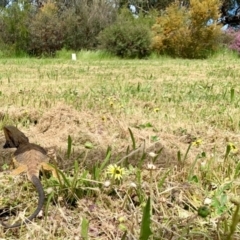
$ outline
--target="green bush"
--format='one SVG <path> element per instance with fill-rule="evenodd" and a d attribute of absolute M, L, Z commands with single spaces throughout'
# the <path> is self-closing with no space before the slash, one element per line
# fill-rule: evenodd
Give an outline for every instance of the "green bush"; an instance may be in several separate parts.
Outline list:
<path fill-rule="evenodd" d="M 149 26 L 140 19 L 135 19 L 131 16 L 122 15 L 118 19 L 114 24 L 106 28 L 100 33 L 99 38 L 100 46 L 104 49 L 117 56 L 124 58 L 143 58 L 149 56 L 151 52 L 150 50 L 151 40 L 151 34 Z"/>
<path fill-rule="evenodd" d="M 47 55 L 54 56 L 57 50 L 59 50 L 63 47 L 64 43 L 64 32 L 63 21 L 61 17 L 58 13 L 58 9 L 54 3 L 48 2 L 40 9 L 36 15 L 32 20 L 29 27 L 29 35 L 28 54 L 39 56 L 43 55 Z"/>
<path fill-rule="evenodd" d="M 164 53 L 175 57 L 192 58 L 206 58 L 208 55 L 217 50 L 220 43 L 221 35 L 221 26 L 218 26 L 216 22 L 219 16 L 219 0 L 190 0 L 190 4 L 189 8 L 179 7 L 179 4 L 175 3 L 168 7 L 164 15 L 157 18 L 156 24 L 153 27 L 153 33 L 154 35 L 152 47 L 159 53 Z M 212 24 L 208 24 L 210 19 L 214 20 Z"/>
<path fill-rule="evenodd" d="M 163 10 L 173 2 L 176 0 L 173 0 L 137 0 L 131 1 L 127 0 L 119 0 L 119 7 L 122 8 L 128 6 L 129 6 L 130 2 L 135 5 L 138 11 L 141 10 L 145 12 L 146 13 L 152 10 L 153 9 L 159 10 Z M 183 0 L 182 3 L 184 4 L 189 0 Z"/>
<path fill-rule="evenodd" d="M 62 12 L 64 21 L 65 28 L 64 35 L 64 40 L 65 44 L 64 45 L 66 49 L 78 50 L 85 49 L 96 49 L 98 42 L 97 37 L 100 32 L 107 26 L 111 24 L 116 18 L 117 13 L 113 6 L 110 2 L 106 1 L 94 1 L 90 2 L 87 0 L 80 0 L 82 1 L 76 0 L 76 6 L 69 8 Z"/>
<path fill-rule="evenodd" d="M 14 2 L 11 6 L 7 8 L 1 9 L 0 20 L 0 45 L 1 43 L 0 49 L 5 51 L 7 46 L 7 52 L 11 52 L 11 54 L 17 55 L 21 52 L 26 51 L 29 39 L 29 32 L 28 27 L 33 11 L 31 5 L 25 2 L 21 4 Z"/>

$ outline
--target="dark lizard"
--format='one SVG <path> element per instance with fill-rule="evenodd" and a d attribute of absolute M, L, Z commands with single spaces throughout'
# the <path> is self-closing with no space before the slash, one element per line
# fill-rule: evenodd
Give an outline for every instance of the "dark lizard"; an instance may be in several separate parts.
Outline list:
<path fill-rule="evenodd" d="M 12 225 L 10 225 L 3 223 L 2 224 L 4 228 L 13 228 L 20 227 L 24 223 L 28 223 L 36 217 L 41 210 L 44 204 L 45 196 L 43 188 L 41 182 L 39 178 L 39 173 L 42 169 L 52 171 L 53 175 L 56 177 L 55 169 L 48 164 L 49 158 L 45 149 L 38 145 L 29 142 L 29 140 L 20 130 L 13 126 L 5 126 L 3 129 L 6 140 L 6 142 L 3 148 L 18 148 L 13 154 L 13 163 L 17 168 L 12 171 L 12 175 L 17 175 L 23 172 L 26 172 L 28 178 L 32 183 L 35 187 L 37 191 L 39 196 L 38 205 L 36 209 L 30 217 L 26 218 L 23 222 L 19 222 Z"/>

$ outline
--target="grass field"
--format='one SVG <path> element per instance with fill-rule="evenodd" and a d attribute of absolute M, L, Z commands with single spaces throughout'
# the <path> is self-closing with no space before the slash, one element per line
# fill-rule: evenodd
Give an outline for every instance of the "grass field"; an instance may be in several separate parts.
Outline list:
<path fill-rule="evenodd" d="M 97 53 L 79 53 L 75 62 L 68 53 L 53 59 L 17 58 L 0 60 L 0 128 L 7 124 L 17 125 L 30 139 L 53 152 L 53 164 L 59 168 L 59 180 L 43 175 L 41 179 L 47 196 L 44 211 L 34 222 L 18 229 L 8 230 L 0 229 L 0 239 L 195 239 L 240 239 L 239 215 L 240 201 L 239 193 L 240 157 L 239 151 L 240 143 L 240 88 L 239 81 L 240 71 L 239 58 L 231 53 L 223 51 L 207 60 L 189 60 L 153 57 L 147 60 L 121 60 Z M 9 222 L 19 221 L 32 212 L 37 205 L 37 195 L 32 185 L 24 175 L 14 178 L 10 176 L 10 152 L 1 148 L 0 199 L 0 214 L 10 207 L 15 215 L 9 216 Z M 2 132 L 0 139 L 2 146 L 5 140 Z"/>

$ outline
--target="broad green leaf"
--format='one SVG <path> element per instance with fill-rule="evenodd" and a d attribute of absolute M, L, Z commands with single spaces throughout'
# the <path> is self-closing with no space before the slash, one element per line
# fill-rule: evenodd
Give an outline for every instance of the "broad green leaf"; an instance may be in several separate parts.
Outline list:
<path fill-rule="evenodd" d="M 81 227 L 81 235 L 82 239 L 87 240 L 88 240 L 88 236 L 89 222 L 85 217 L 83 217 Z"/>
<path fill-rule="evenodd" d="M 151 218 L 151 211 L 150 213 L 151 209 L 151 203 L 150 196 L 147 201 L 146 205 L 143 210 L 143 215 L 141 224 L 140 237 L 139 239 L 142 240 L 148 240 L 150 235 L 152 234 L 150 227 L 151 221 L 150 216 Z"/>

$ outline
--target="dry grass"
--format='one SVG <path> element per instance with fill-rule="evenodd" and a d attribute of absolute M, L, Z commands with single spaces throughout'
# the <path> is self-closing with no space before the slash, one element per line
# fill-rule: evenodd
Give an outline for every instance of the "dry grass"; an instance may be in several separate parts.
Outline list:
<path fill-rule="evenodd" d="M 240 72 L 239 59 L 223 53 L 209 60 L 185 60 L 164 58 L 148 60 L 101 60 L 81 59 L 74 61 L 59 59 L 2 59 L 0 67 L 0 113 L 1 125 L 15 124 L 33 141 L 47 148 L 54 147 L 57 154 L 58 166 L 70 182 L 70 186 L 60 185 L 53 179 L 42 179 L 49 201 L 46 201 L 45 214 L 33 223 L 20 229 L 6 230 L 0 229 L 0 237 L 4 239 L 87 239 L 120 239 L 127 230 L 127 239 L 139 239 L 142 212 L 148 196 L 151 196 L 152 206 L 151 227 L 153 234 L 151 239 L 225 239 L 229 234 L 235 205 L 229 199 L 239 195 L 239 146 L 240 115 L 239 78 Z M 27 217 L 36 204 L 36 195 L 30 183 L 23 177 L 13 179 L 9 177 L 7 168 L 10 162 L 10 152 L 1 149 L 1 163 L 3 171 L 0 176 L 0 209 L 9 206 L 15 207 L 20 211 L 26 211 Z M 120 162 L 127 172 L 120 182 L 111 180 L 110 186 L 103 185 L 109 178 L 104 167 L 98 177 L 94 176 L 94 165 L 97 169 L 105 159 L 109 145 L 111 149 L 111 156 L 108 163 Z M 203 206 L 206 198 L 211 199 L 211 204 L 206 206 L 212 212 L 205 219 L 198 215 L 199 208 Z M 149 169 L 148 163 L 153 161 L 152 152 L 159 153 L 154 161 L 155 170 Z M 72 155 L 67 156 L 69 134 L 72 140 Z M 226 150 L 231 142 L 236 147 L 226 154 Z M 202 138 L 202 143 L 198 146 L 190 143 Z M 236 233 L 232 239 L 238 239 L 240 229 L 236 228 Z M 80 171 L 76 173 L 76 162 L 80 165 Z M 3 133 L 0 137 L 0 143 L 4 142 Z M 76 175 L 78 180 L 75 184 L 73 179 Z M 10 218 L 21 218 L 21 214 Z M 129 127 L 133 135 L 131 139 Z"/>

